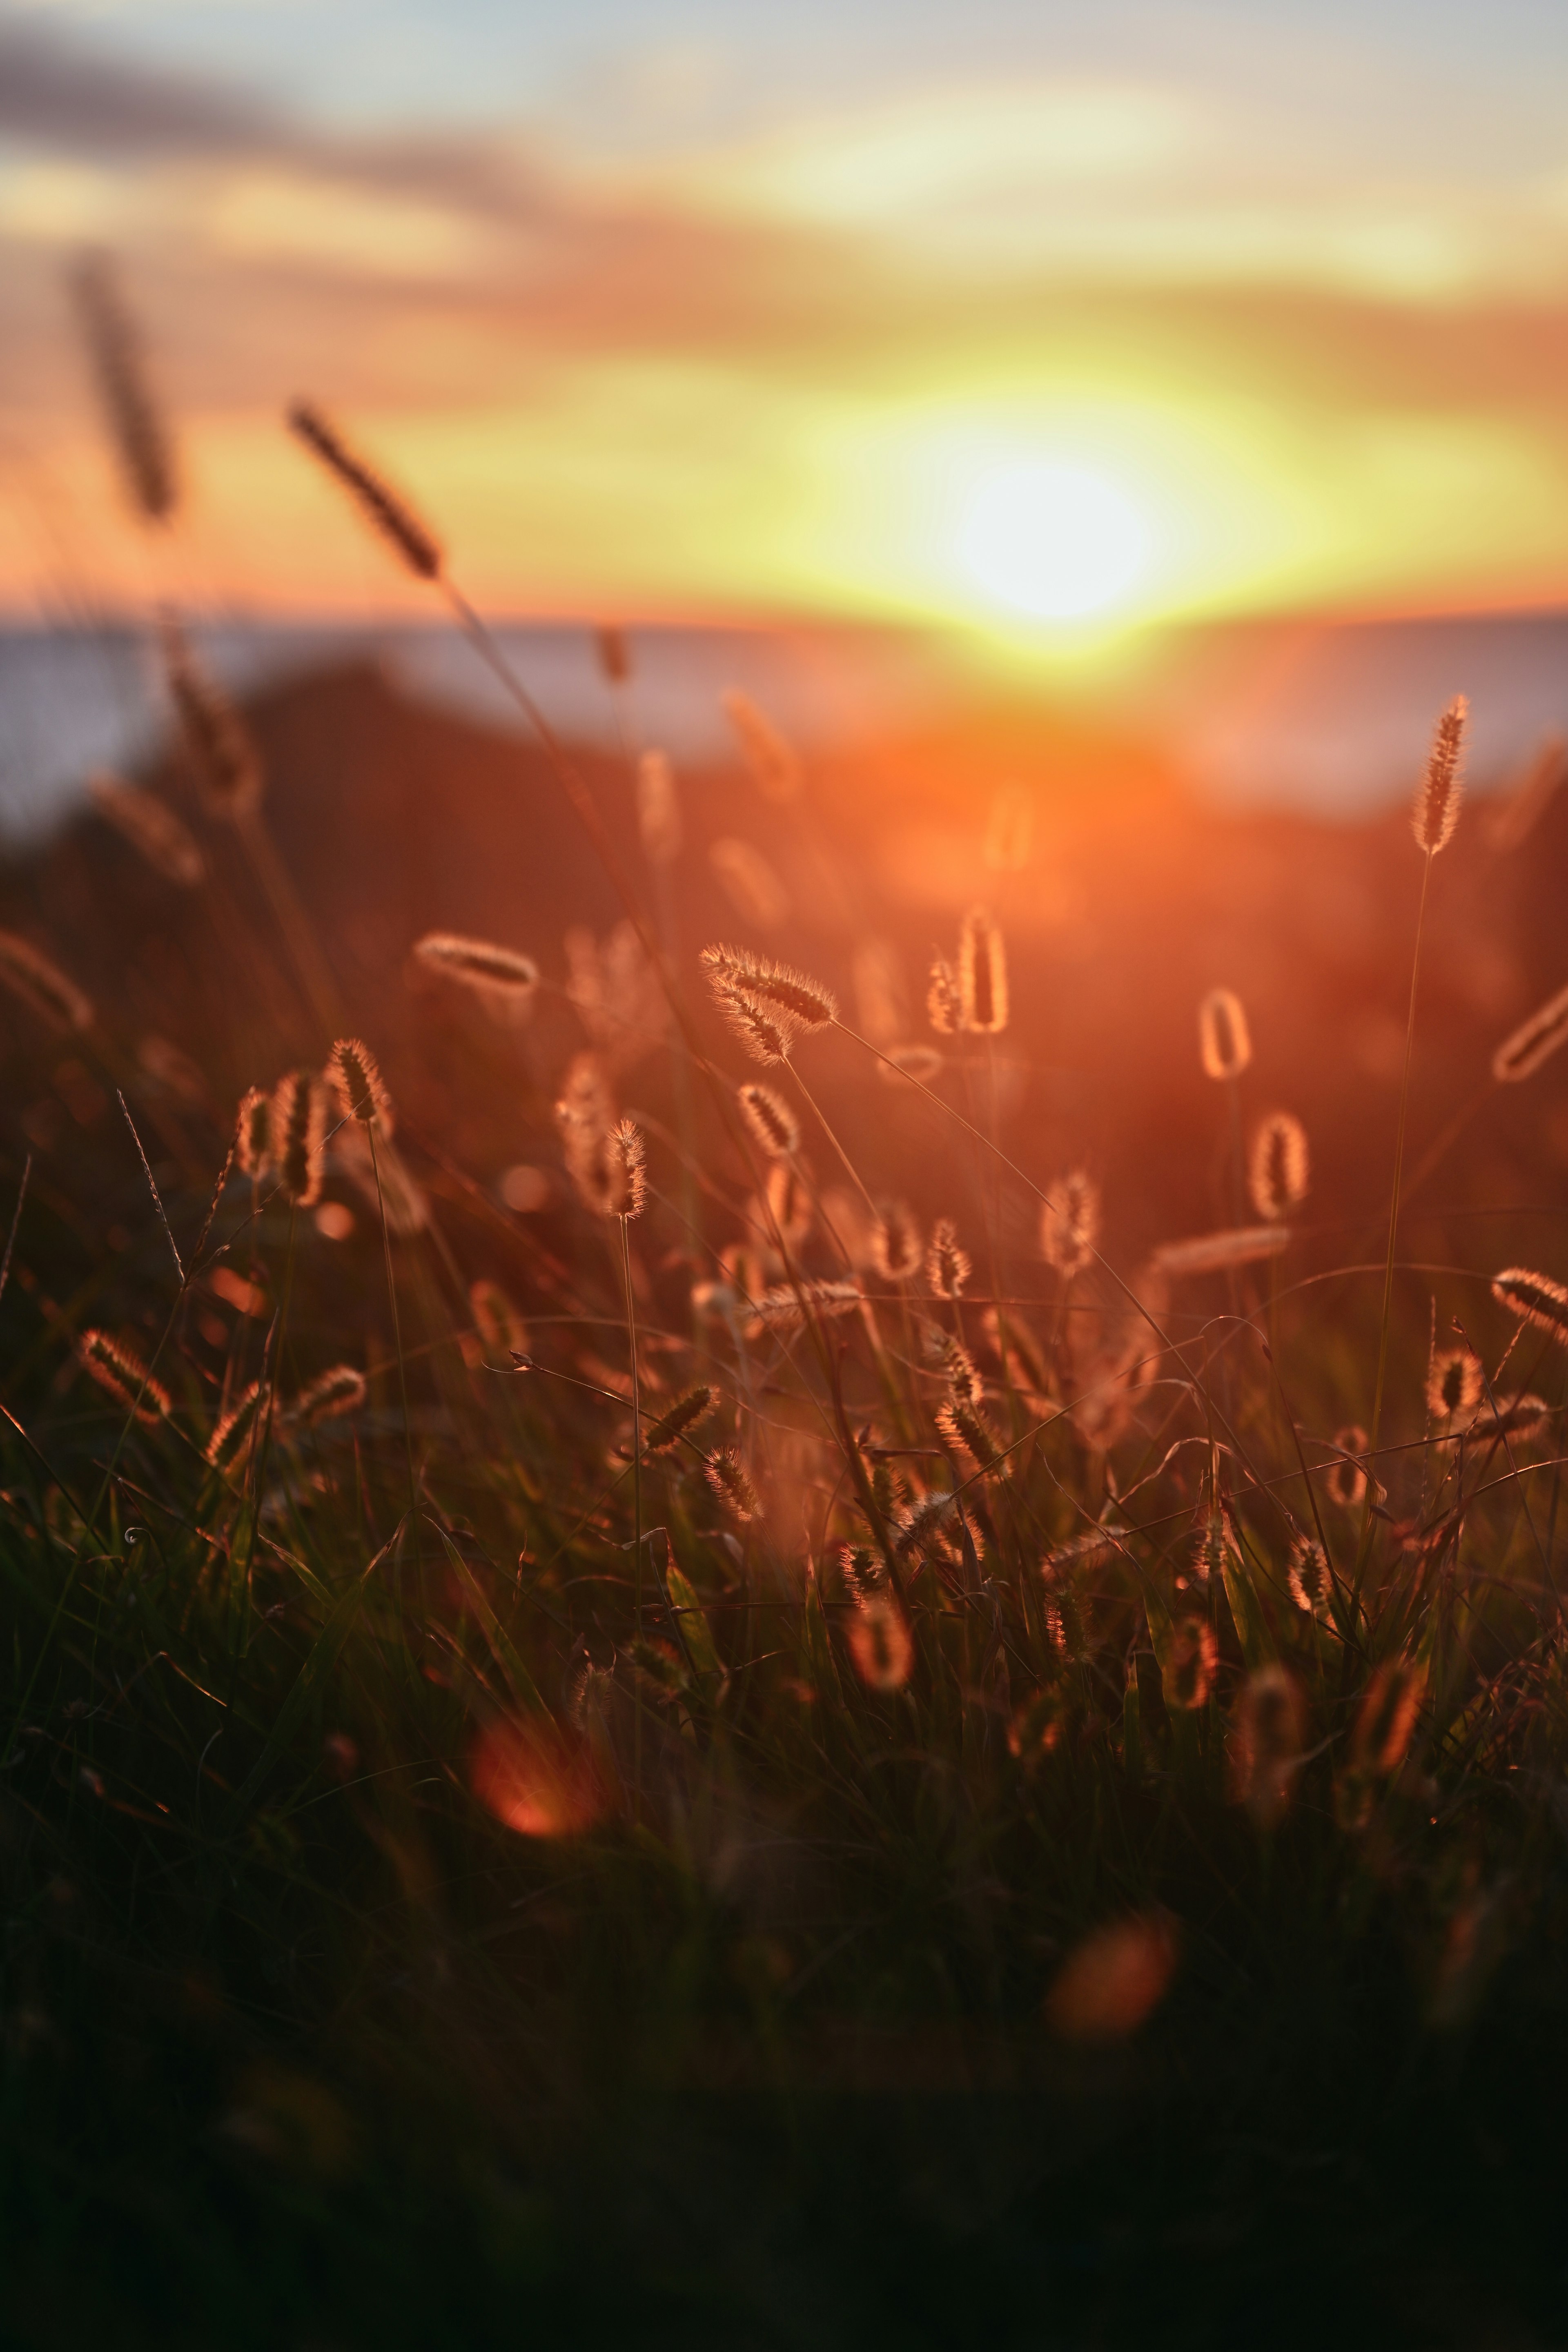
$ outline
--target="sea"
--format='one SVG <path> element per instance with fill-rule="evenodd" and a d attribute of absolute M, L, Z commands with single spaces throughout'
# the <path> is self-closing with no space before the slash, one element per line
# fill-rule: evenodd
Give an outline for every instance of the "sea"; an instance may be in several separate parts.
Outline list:
<path fill-rule="evenodd" d="M 1071 663 L 1043 647 L 1037 661 L 1015 646 L 1004 667 L 964 640 L 895 629 L 816 625 L 784 627 L 637 627 L 626 632 L 633 675 L 621 709 L 605 687 L 591 626 L 571 622 L 500 625 L 497 638 L 559 733 L 616 744 L 623 728 L 682 761 L 708 761 L 726 746 L 721 692 L 739 685 L 807 752 L 940 724 L 990 697 L 1094 720 L 1150 742 L 1197 793 L 1226 805 L 1296 807 L 1339 818 L 1368 814 L 1412 789 L 1436 713 L 1458 692 L 1471 703 L 1470 778 L 1479 791 L 1507 784 L 1553 733 L 1568 737 L 1568 613 L 1551 611 L 1345 622 L 1309 614 L 1152 633 L 1113 658 Z M 0 832 L 14 840 L 37 835 L 75 807 L 95 769 L 132 773 L 166 735 L 170 716 L 152 633 L 121 620 L 71 626 L 19 620 L 0 626 Z M 375 663 L 402 692 L 498 730 L 520 729 L 519 714 L 469 645 L 450 626 L 227 620 L 192 630 L 205 661 L 239 697 L 353 661 Z"/>

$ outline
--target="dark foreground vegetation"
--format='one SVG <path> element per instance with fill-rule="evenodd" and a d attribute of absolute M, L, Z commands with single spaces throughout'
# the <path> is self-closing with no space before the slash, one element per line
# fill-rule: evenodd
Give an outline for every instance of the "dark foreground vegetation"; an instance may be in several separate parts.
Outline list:
<path fill-rule="evenodd" d="M 1560 813 L 1545 797 L 1467 813 L 1429 881 L 1402 1214 L 1390 1287 L 1388 1218 L 1422 855 L 1405 825 L 1358 835 L 1202 819 L 1147 778 L 1086 811 L 1067 782 L 990 803 L 939 748 L 844 799 L 751 730 L 753 774 L 676 781 L 605 754 L 584 766 L 635 898 L 629 922 L 555 802 L 545 765 L 401 709 L 369 678 L 322 681 L 255 714 L 259 746 L 173 643 L 183 748 L 6 877 L 5 1217 L 20 1202 L 0 1297 L 1 2329 L 18 2345 L 378 2347 L 523 2341 L 777 2347 L 1371 2342 L 1519 2347 L 1567 2337 L 1568 1758 L 1559 1486 L 1567 1311 L 1558 1018 L 1492 1079 L 1490 1049 L 1559 983 Z M 328 1053 L 357 1033 L 384 1065 L 386 1096 Z"/>

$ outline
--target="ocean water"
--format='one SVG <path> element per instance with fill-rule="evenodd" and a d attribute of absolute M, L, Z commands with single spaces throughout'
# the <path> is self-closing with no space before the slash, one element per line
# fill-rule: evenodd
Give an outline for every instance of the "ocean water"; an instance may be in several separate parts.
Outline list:
<path fill-rule="evenodd" d="M 1006 673 L 1007 698 L 1070 699 L 1079 717 L 1098 695 L 1119 731 L 1144 732 L 1200 792 L 1226 803 L 1289 805 L 1342 816 L 1372 810 L 1412 789 L 1436 712 L 1458 691 L 1472 703 L 1471 779 L 1479 790 L 1509 780 L 1550 732 L 1568 733 L 1568 614 L 1549 613 L 1340 624 L 1307 619 L 1266 621 L 1165 633 L 1118 665 L 1073 679 L 1047 662 Z M 746 688 L 805 750 L 934 720 L 987 690 L 984 674 L 960 646 L 904 632 L 822 627 L 781 630 L 654 628 L 631 630 L 635 732 L 686 761 L 710 759 L 728 741 L 718 697 L 731 684 Z M 157 745 L 170 721 L 154 649 L 147 635 L 126 626 L 74 628 L 0 626 L 0 829 L 13 837 L 37 832 L 76 803 L 93 768 L 132 769 Z M 354 658 L 376 661 L 402 690 L 500 729 L 521 725 L 502 690 L 451 627 L 226 625 L 195 631 L 205 658 L 237 694 Z M 542 706 L 565 735 L 615 741 L 616 721 L 586 629 L 563 625 L 506 627 L 497 632 Z"/>

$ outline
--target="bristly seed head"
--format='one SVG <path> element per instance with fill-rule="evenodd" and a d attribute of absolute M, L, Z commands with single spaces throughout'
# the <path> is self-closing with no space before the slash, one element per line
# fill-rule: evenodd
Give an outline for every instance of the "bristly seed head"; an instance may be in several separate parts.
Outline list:
<path fill-rule="evenodd" d="M 369 1391 L 363 1372 L 342 1362 L 319 1374 L 296 1396 L 282 1416 L 286 1424 L 313 1428 L 327 1420 L 347 1416 L 363 1408 Z"/>
<path fill-rule="evenodd" d="M 1302 1534 L 1294 1540 L 1289 1559 L 1286 1580 L 1297 1608 L 1325 1624 L 1331 1622 L 1332 1581 L 1325 1548 L 1317 1538 Z"/>
<path fill-rule="evenodd" d="M 606 1164 L 614 1206 L 608 1211 L 626 1223 L 641 1215 L 646 1205 L 647 1191 L 646 1143 L 640 1130 L 631 1119 L 623 1118 L 611 1131 L 606 1150 Z"/>
<path fill-rule="evenodd" d="M 1412 812 L 1413 830 L 1417 845 L 1429 858 L 1446 846 L 1457 825 L 1462 788 L 1460 775 L 1468 708 L 1466 697 L 1457 696 L 1438 719 L 1425 776 L 1417 791 Z"/>
<path fill-rule="evenodd" d="M 933 1295 L 955 1300 L 961 1297 L 972 1273 L 972 1262 L 968 1253 L 958 1244 L 954 1221 L 946 1217 L 936 1220 L 926 1258 L 927 1279 Z"/>
<path fill-rule="evenodd" d="M 206 865 L 202 850 L 181 819 L 155 792 L 132 787 L 108 772 L 100 770 L 89 779 L 88 793 L 98 814 L 163 878 L 182 887 L 196 887 L 205 879 Z"/>
<path fill-rule="evenodd" d="M 912 1280 L 920 1271 L 923 1255 L 921 1235 L 909 1206 L 901 1202 L 882 1204 L 873 1234 L 874 1264 L 878 1272 L 886 1279 L 899 1285 Z"/>
<path fill-rule="evenodd" d="M 1545 1276 L 1528 1269 L 1515 1267 L 1503 1270 L 1493 1278 L 1491 1287 L 1495 1297 L 1519 1318 L 1535 1326 L 1563 1345 L 1568 1347 L 1568 1289 Z"/>
<path fill-rule="evenodd" d="M 531 997 L 539 982 L 539 968 L 531 957 L 489 942 L 437 930 L 426 934 L 416 942 L 412 953 L 430 969 L 484 995 L 512 1000 Z"/>
<path fill-rule="evenodd" d="M 856 1613 L 846 1628 L 850 1653 L 858 1673 L 868 1689 L 886 1692 L 900 1689 L 908 1682 L 913 1663 L 913 1641 L 907 1620 L 891 1593 L 871 1592 L 857 1599 Z"/>
<path fill-rule="evenodd" d="M 345 1115 L 366 1126 L 376 1122 L 384 1134 L 393 1132 L 390 1100 L 374 1055 L 361 1039 L 342 1037 L 335 1042 L 329 1056 L 327 1075 Z"/>
<path fill-rule="evenodd" d="M 752 1480 L 735 1450 L 727 1446 L 715 1453 L 705 1464 L 705 1475 L 711 1489 L 742 1524 L 763 1517 L 761 1502 Z"/>
<path fill-rule="evenodd" d="M 715 987 L 714 993 L 721 1011 L 752 1058 L 766 1066 L 788 1061 L 794 1041 L 795 1024 L 786 1017 L 777 1015 L 738 990 Z"/>
<path fill-rule="evenodd" d="M 793 747 L 748 695 L 737 688 L 723 692 L 721 704 L 738 739 L 756 786 L 764 798 L 780 804 L 797 798 L 802 785 L 801 762 Z"/>
<path fill-rule="evenodd" d="M 233 824 L 253 816 L 263 796 L 263 771 L 258 751 L 236 704 L 198 663 L 177 618 L 167 613 L 162 622 L 165 677 L 186 754 L 210 810 Z"/>
<path fill-rule="evenodd" d="M 134 506 L 146 520 L 160 525 L 170 522 L 179 499 L 171 437 L 147 383 L 141 339 L 121 299 L 108 256 L 96 253 L 87 257 L 75 271 L 74 288 L 100 394 L 127 488 Z"/>
<path fill-rule="evenodd" d="M 1202 1000 L 1198 1012 L 1200 1050 L 1203 1068 L 1210 1078 L 1219 1081 L 1238 1077 L 1251 1063 L 1252 1052 L 1245 1010 L 1238 997 L 1229 989 L 1215 988 Z"/>
<path fill-rule="evenodd" d="M 275 1090 L 270 1106 L 269 1134 L 269 1159 L 284 1195 L 296 1207 L 313 1207 L 321 1194 L 326 1117 L 325 1091 L 314 1072 L 302 1070 L 285 1075 Z"/>
<path fill-rule="evenodd" d="M 694 1387 L 646 1431 L 644 1438 L 645 1451 L 651 1454 L 669 1450 L 675 1446 L 711 1412 L 717 1401 L 717 1393 L 710 1385 Z"/>
<path fill-rule="evenodd" d="M 998 1034 L 1008 1026 L 1009 1003 L 1005 946 L 1000 930 L 984 908 L 973 908 L 964 919 L 960 934 L 958 981 L 963 1029 L 972 1034 Z"/>
<path fill-rule="evenodd" d="M 253 1381 L 215 1424 L 206 1446 L 205 1457 L 210 1466 L 226 1467 L 249 1428 L 261 1391 L 259 1381 Z"/>
<path fill-rule="evenodd" d="M 800 1129 L 792 1109 L 775 1091 L 759 1082 L 747 1082 L 737 1088 L 737 1098 L 747 1125 L 761 1148 L 770 1158 L 792 1158 L 799 1151 Z"/>
<path fill-rule="evenodd" d="M 1040 1228 L 1041 1250 L 1046 1261 L 1067 1278 L 1076 1276 L 1096 1254 L 1100 1226 L 1100 1198 L 1099 1187 L 1081 1168 L 1056 1181 L 1042 1206 Z"/>
<path fill-rule="evenodd" d="M 78 1353 L 82 1368 L 117 1402 L 134 1412 L 135 1418 L 145 1426 L 154 1426 L 173 1412 L 169 1391 L 153 1378 L 135 1349 L 100 1328 L 88 1328 L 79 1336 Z"/>
<path fill-rule="evenodd" d="M 1426 1388 L 1426 1403 L 1429 1417 L 1449 1421 L 1470 1414 L 1480 1400 L 1483 1383 L 1481 1366 L 1470 1349 L 1461 1348 L 1435 1353 L 1428 1371 Z"/>
<path fill-rule="evenodd" d="M 59 1032 L 86 1030 L 92 1026 L 95 1015 L 91 1000 L 46 956 L 19 935 L 0 929 L 0 982 L 49 1026 Z"/>
<path fill-rule="evenodd" d="M 960 980 L 946 959 L 939 956 L 932 961 L 927 999 L 928 1018 L 934 1032 L 944 1035 L 956 1034 L 963 1027 L 963 999 Z"/>
<path fill-rule="evenodd" d="M 242 1174 L 259 1181 L 271 1164 L 271 1097 L 263 1090 L 252 1086 L 242 1097 L 237 1111 L 235 1144 L 236 1164 Z"/>
<path fill-rule="evenodd" d="M 787 1330 L 800 1327 L 807 1315 L 818 1317 L 845 1315 L 860 1307 L 864 1295 L 858 1281 L 847 1278 L 811 1277 L 766 1288 L 754 1299 L 752 1318 L 748 1336 L 757 1337 L 763 1330 Z"/>
<path fill-rule="evenodd" d="M 1156 1271 L 1167 1276 L 1199 1276 L 1266 1261 L 1282 1254 L 1290 1242 L 1289 1229 L 1280 1223 L 1223 1230 L 1192 1239 L 1159 1245 L 1150 1261 Z"/>
<path fill-rule="evenodd" d="M 707 971 L 710 987 L 721 1003 L 726 996 L 738 995 L 808 1032 L 833 1024 L 837 1018 L 837 1002 L 833 992 L 821 982 L 796 969 L 762 957 L 742 947 L 717 942 L 701 950 L 700 961 Z"/>
<path fill-rule="evenodd" d="M 386 539 L 416 577 L 433 582 L 441 576 L 443 560 L 439 545 L 409 507 L 379 475 L 349 449 L 336 430 L 318 408 L 304 400 L 295 400 L 286 413 L 289 428 L 343 484 L 374 528 Z"/>
<path fill-rule="evenodd" d="M 1539 1008 L 1496 1049 L 1491 1063 L 1492 1076 L 1500 1083 L 1520 1082 L 1539 1068 L 1568 1038 L 1568 988 L 1564 988 Z"/>
<path fill-rule="evenodd" d="M 936 1412 L 935 1421 L 938 1430 L 950 1444 L 969 1454 L 982 1469 L 991 1469 L 998 1462 L 997 1450 L 989 1427 L 977 1406 L 951 1399 Z"/>
<path fill-rule="evenodd" d="M 1249 1191 L 1258 1216 L 1270 1223 L 1279 1223 L 1305 1197 L 1310 1188 L 1310 1159 L 1307 1134 L 1300 1121 L 1289 1112 L 1274 1112 L 1261 1121 L 1254 1134 L 1249 1161 Z"/>

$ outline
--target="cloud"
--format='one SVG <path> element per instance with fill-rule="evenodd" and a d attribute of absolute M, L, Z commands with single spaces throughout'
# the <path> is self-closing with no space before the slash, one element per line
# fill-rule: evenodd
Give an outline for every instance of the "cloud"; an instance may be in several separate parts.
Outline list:
<path fill-rule="evenodd" d="M 32 21 L 0 17 L 0 134 L 27 142 L 123 156 L 218 152 L 277 138 L 283 127 L 276 114 L 255 97 L 225 85 L 144 67 Z"/>

